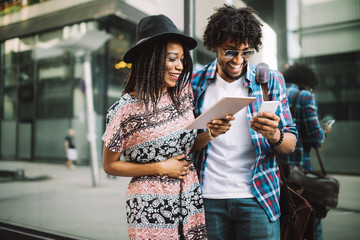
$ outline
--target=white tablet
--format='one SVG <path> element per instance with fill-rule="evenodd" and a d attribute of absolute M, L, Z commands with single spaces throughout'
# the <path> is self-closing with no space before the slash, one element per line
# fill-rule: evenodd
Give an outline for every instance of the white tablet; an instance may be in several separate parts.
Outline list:
<path fill-rule="evenodd" d="M 185 127 L 185 129 L 206 129 L 207 127 L 207 123 L 214 119 L 220 119 L 224 118 L 227 114 L 232 115 L 233 115 L 249 104 L 254 100 L 255 100 L 255 97 L 224 97 L 217 102 L 208 109 L 206 111 Z"/>
<path fill-rule="evenodd" d="M 263 101 L 259 109 L 259 112 L 264 112 L 275 113 L 280 103 L 280 101 Z"/>

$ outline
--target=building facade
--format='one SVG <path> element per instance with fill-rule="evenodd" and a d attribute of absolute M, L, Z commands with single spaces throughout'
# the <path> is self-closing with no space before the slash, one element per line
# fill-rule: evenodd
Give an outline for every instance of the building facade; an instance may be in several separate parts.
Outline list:
<path fill-rule="evenodd" d="M 2 159 L 15 159 L 31 161 L 61 161 L 65 160 L 64 139 L 68 128 L 73 128 L 75 132 L 76 145 L 79 152 L 79 163 L 88 163 L 89 155 L 89 147 L 87 139 L 86 103 L 84 91 L 84 73 L 83 62 L 87 51 L 84 46 L 91 48 L 92 81 L 97 134 L 100 137 L 104 128 L 104 115 L 108 106 L 112 103 L 121 95 L 122 85 L 129 68 L 127 64 L 121 61 L 124 53 L 135 41 L 135 22 L 145 14 L 120 1 L 73 1 L 78 4 L 67 5 L 68 1 L 46 1 L 23 9 L 35 15 L 24 21 L 19 21 L 0 27 L 1 45 L 1 142 L 0 155 Z M 108 40 L 100 46 L 96 46 L 99 39 L 104 34 Z M 128 14 L 127 20 L 118 16 L 122 11 Z M 99 151 L 101 142 L 97 141 Z M 1 20 L 6 21 L 7 14 Z M 44 14 L 35 14 L 39 11 Z"/>
<path fill-rule="evenodd" d="M 1 102 L 0 107 L 0 159 L 11 160 L 63 162 L 65 160 L 64 139 L 68 129 L 72 127 L 75 131 L 75 140 L 79 155 L 78 164 L 88 164 L 90 157 L 87 114 L 84 78 L 84 60 L 91 53 L 92 90 L 94 102 L 97 155 L 97 159 L 101 159 L 102 147 L 101 135 L 104 131 L 104 119 L 108 108 L 121 96 L 124 81 L 131 65 L 127 64 L 122 60 L 124 54 L 135 42 L 136 23 L 146 15 L 163 13 L 169 16 L 175 23 L 180 31 L 184 30 L 185 1 L 172 2 L 161 0 L 147 1 L 95 0 L 53 0 L 28 2 L 30 1 L 2 1 L 3 13 L 0 17 L 0 82 L 1 86 L 0 95 Z M 198 39 L 199 45 L 193 53 L 196 67 L 206 64 L 214 58 L 214 54 L 206 50 L 201 43 L 202 32 L 214 8 L 223 6 L 224 1 L 210 0 L 193 2 L 196 10 L 193 35 Z M 260 52 L 254 60 L 258 61 L 265 59 L 276 59 L 276 48 L 268 48 L 266 52 Z M 271 28 L 264 23 L 265 39 L 269 39 L 269 45 L 273 45 L 277 38 Z M 238 1 L 234 5 L 244 6 L 244 2 Z M 276 68 L 276 60 L 272 60 L 270 65 Z"/>
<path fill-rule="evenodd" d="M 329 1 L 311 0 L 287 0 L 287 37 L 288 41 L 287 48 L 289 63 L 298 62 L 306 63 L 314 70 L 318 77 L 319 83 L 314 91 L 317 98 L 320 117 L 332 116 L 336 121 L 330 133 L 320 150 L 325 165 L 328 171 L 337 173 L 360 174 L 360 167 L 357 149 L 357 137 L 360 133 L 360 98 L 360 0 L 333 0 Z M 313 153 L 312 160 L 316 164 L 317 156 Z"/>

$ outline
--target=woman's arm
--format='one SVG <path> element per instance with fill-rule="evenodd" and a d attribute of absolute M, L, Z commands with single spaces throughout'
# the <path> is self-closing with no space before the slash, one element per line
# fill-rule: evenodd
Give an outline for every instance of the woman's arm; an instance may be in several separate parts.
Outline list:
<path fill-rule="evenodd" d="M 111 175 L 120 176 L 133 177 L 153 175 L 161 175 L 159 176 L 167 175 L 167 176 L 179 179 L 185 179 L 188 172 L 189 167 L 190 167 L 187 161 L 181 161 L 186 155 L 181 155 L 170 158 L 164 161 L 152 163 L 146 163 L 144 164 L 128 162 L 119 160 L 121 155 L 121 153 L 114 152 L 108 149 L 104 143 L 103 152 L 103 167 L 105 172 Z"/>

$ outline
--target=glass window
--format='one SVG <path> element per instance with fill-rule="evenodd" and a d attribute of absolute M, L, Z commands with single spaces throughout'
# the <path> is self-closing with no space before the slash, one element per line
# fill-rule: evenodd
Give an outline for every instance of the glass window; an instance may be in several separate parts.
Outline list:
<path fill-rule="evenodd" d="M 38 85 L 37 98 L 37 117 L 42 118 L 50 118 L 71 117 L 72 115 L 72 110 L 71 106 L 72 98 L 72 83 L 69 81 L 62 82 L 56 81 L 46 81 Z"/>
<path fill-rule="evenodd" d="M 124 83 L 127 76 L 131 67 L 131 64 L 128 64 L 123 61 L 123 57 L 126 52 L 131 46 L 135 37 L 133 34 L 130 34 L 131 31 L 127 32 L 114 28 L 110 30 L 114 36 L 109 40 L 108 44 L 109 50 L 109 61 L 112 67 L 108 70 L 109 72 L 107 93 L 107 97 L 106 110 L 121 97 L 121 95 L 124 89 Z"/>
<path fill-rule="evenodd" d="M 48 207 L 37 203 L 44 194 L 53 196 L 57 199 L 64 197 L 61 188 L 51 188 L 41 189 L 37 186 L 49 183 L 55 178 L 66 184 L 69 178 L 73 186 L 80 187 L 78 193 L 83 194 L 80 188 L 85 184 L 91 184 L 89 163 L 90 151 L 87 136 L 87 130 L 86 100 L 81 82 L 84 77 L 84 52 L 79 51 L 78 47 L 89 42 L 84 40 L 81 44 L 75 44 L 73 50 L 69 46 L 91 30 L 102 31 L 94 28 L 94 23 L 80 23 L 30 37 L 9 41 L 7 47 L 6 59 L 7 65 L 1 65 L 1 84 L 6 87 L 0 91 L 3 95 L 1 100 L 3 115 L 7 120 L 1 120 L 1 157 L 20 158 L 27 160 L 33 157 L 36 164 L 32 162 L 9 161 L 9 167 L 24 169 L 26 176 L 33 180 L 20 185 L 26 188 L 33 196 L 24 206 L 23 201 L 15 202 L 10 198 L 13 208 L 1 212 L 9 221 L 20 224 L 26 224 L 32 219 L 41 215 Z M 96 112 L 96 122 L 98 158 L 101 162 L 101 157 L 104 110 L 108 94 L 111 104 L 120 98 L 123 88 L 123 84 L 130 66 L 122 62 L 124 53 L 133 44 L 134 35 L 121 33 L 129 30 L 124 28 L 112 37 L 110 42 L 100 47 L 92 52 L 91 67 L 93 83 L 94 104 Z M 67 172 L 64 163 L 66 159 L 66 153 L 64 147 L 64 138 L 69 127 L 74 128 L 75 132 L 75 140 L 78 156 L 76 175 L 81 172 L 87 174 L 88 178 L 80 176 L 78 180 L 71 178 L 72 172 Z M 81 229 L 77 231 L 70 231 L 66 228 L 60 230 L 49 225 L 46 219 L 37 223 L 32 227 L 53 231 L 101 239 L 100 232 L 98 237 Z M 81 223 L 83 216 L 73 213 L 72 209 L 60 206 L 59 210 L 66 219 L 78 217 L 77 221 Z M 15 212 L 18 203 L 22 206 L 31 209 L 31 218 L 27 219 Z M 121 238 L 126 238 L 126 219 L 121 217 L 120 222 L 123 227 L 111 233 Z M 55 169 L 47 169 L 36 165 L 42 161 L 51 162 L 59 164 L 49 164 Z M 103 178 L 108 179 L 103 171 L 99 171 Z M 84 210 L 88 212 L 92 208 L 86 205 Z M 4 185 L 6 189 L 11 189 L 12 185 Z M 51 200 L 47 202 L 49 206 L 55 203 Z M 91 37 L 93 41 L 97 42 L 96 38 Z M 70 200 L 69 205 L 75 205 Z"/>
<path fill-rule="evenodd" d="M 16 86 L 17 82 L 18 76 L 17 68 L 15 67 L 6 67 L 4 73 L 3 78 L 4 76 L 4 85 L 5 89 L 7 87 Z"/>
<path fill-rule="evenodd" d="M 19 41 L 18 61 L 21 65 L 25 65 L 30 64 L 33 62 L 33 52 L 35 43 L 34 40 L 34 36 L 30 36 L 32 37 L 21 38 Z"/>
<path fill-rule="evenodd" d="M 33 119 L 34 107 L 34 80 L 35 76 L 34 65 L 34 60 L 33 56 L 34 54 L 35 40 L 34 36 L 24 38 L 20 38 L 19 41 L 18 57 L 17 58 L 19 63 L 17 66 L 19 74 L 18 82 L 19 84 L 18 89 L 19 111 L 19 116 L 18 116 L 20 120 L 29 120 Z"/>
<path fill-rule="evenodd" d="M 19 119 L 24 120 L 29 120 L 33 119 L 34 107 L 34 88 L 33 84 L 22 84 L 19 88 L 19 92 L 18 96 L 19 102 Z"/>
<path fill-rule="evenodd" d="M 13 119 L 17 117 L 17 107 L 18 103 L 17 96 L 17 92 L 15 87 L 7 87 L 9 88 L 5 88 L 3 94 L 3 119 Z"/>
<path fill-rule="evenodd" d="M 66 57 L 57 57 L 51 59 L 43 60 L 39 61 L 38 68 L 38 79 L 40 83 L 44 81 L 56 81 L 67 80 L 71 78 L 71 72 L 70 59 Z"/>
<path fill-rule="evenodd" d="M 359 169 L 353 166 L 358 166 L 357 160 L 358 156 L 356 145 L 357 141 L 357 137 L 360 127 L 360 115 L 358 110 L 360 107 L 359 95 L 360 89 L 360 85 L 356 80 L 359 75 L 360 52 L 353 52 L 333 55 L 311 57 L 302 59 L 303 62 L 309 64 L 316 74 L 318 78 L 319 82 L 314 91 L 317 98 L 319 118 L 321 119 L 327 115 L 331 115 L 336 121 L 332 128 L 331 132 L 327 137 L 325 143 L 321 148 L 321 155 L 326 161 L 326 169 L 330 172 L 336 173 L 359 174 Z M 311 159 L 317 159 L 316 155 L 312 153 Z M 340 164 L 339 159 L 343 159 Z"/>
<path fill-rule="evenodd" d="M 20 40 L 19 38 L 16 38 L 5 41 L 3 47 L 4 59 L 4 71 L 1 72 L 2 76 L 4 89 L 2 98 L 3 106 L 3 119 L 14 119 L 18 116 L 17 111 L 18 113 L 18 96 L 17 87 L 19 76 L 19 67 L 18 61 Z"/>
<path fill-rule="evenodd" d="M 35 74 L 34 70 L 34 66 L 33 62 L 29 62 L 29 64 L 20 65 L 19 68 L 19 80 L 20 84 L 33 84 L 34 80 L 34 74 Z"/>
<path fill-rule="evenodd" d="M 13 66 L 13 65 L 17 64 L 16 53 L 18 52 L 19 44 L 19 38 L 15 38 L 13 39 L 12 39 L 5 41 L 4 46 L 4 65 L 7 66 Z"/>
<path fill-rule="evenodd" d="M 62 29 L 39 34 L 36 49 L 35 57 L 38 63 L 38 79 L 36 117 L 42 118 L 72 117 L 72 106 L 71 108 L 72 96 L 72 71 L 70 54 L 57 46 L 63 41 L 63 31 Z"/>
<path fill-rule="evenodd" d="M 13 158 L 16 156 L 16 120 L 11 120 L 9 121 L 2 121 L 1 126 L 1 153 L 2 157 L 6 157 Z"/>

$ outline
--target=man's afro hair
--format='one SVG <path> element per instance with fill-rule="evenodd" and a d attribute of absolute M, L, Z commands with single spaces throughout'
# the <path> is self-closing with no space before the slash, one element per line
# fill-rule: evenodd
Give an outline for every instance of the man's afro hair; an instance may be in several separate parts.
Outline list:
<path fill-rule="evenodd" d="M 262 32 L 261 27 L 262 25 L 258 19 L 253 15 L 258 13 L 253 9 L 249 7 L 241 8 L 236 9 L 235 7 L 224 5 L 224 7 L 219 8 L 213 15 L 208 18 L 208 24 L 206 27 L 203 37 L 204 46 L 209 50 L 213 51 L 217 47 L 219 46 L 229 38 L 234 42 L 239 45 L 244 44 L 249 44 L 249 47 L 259 51 L 259 48 L 262 44 L 261 37 L 262 39 Z"/>

